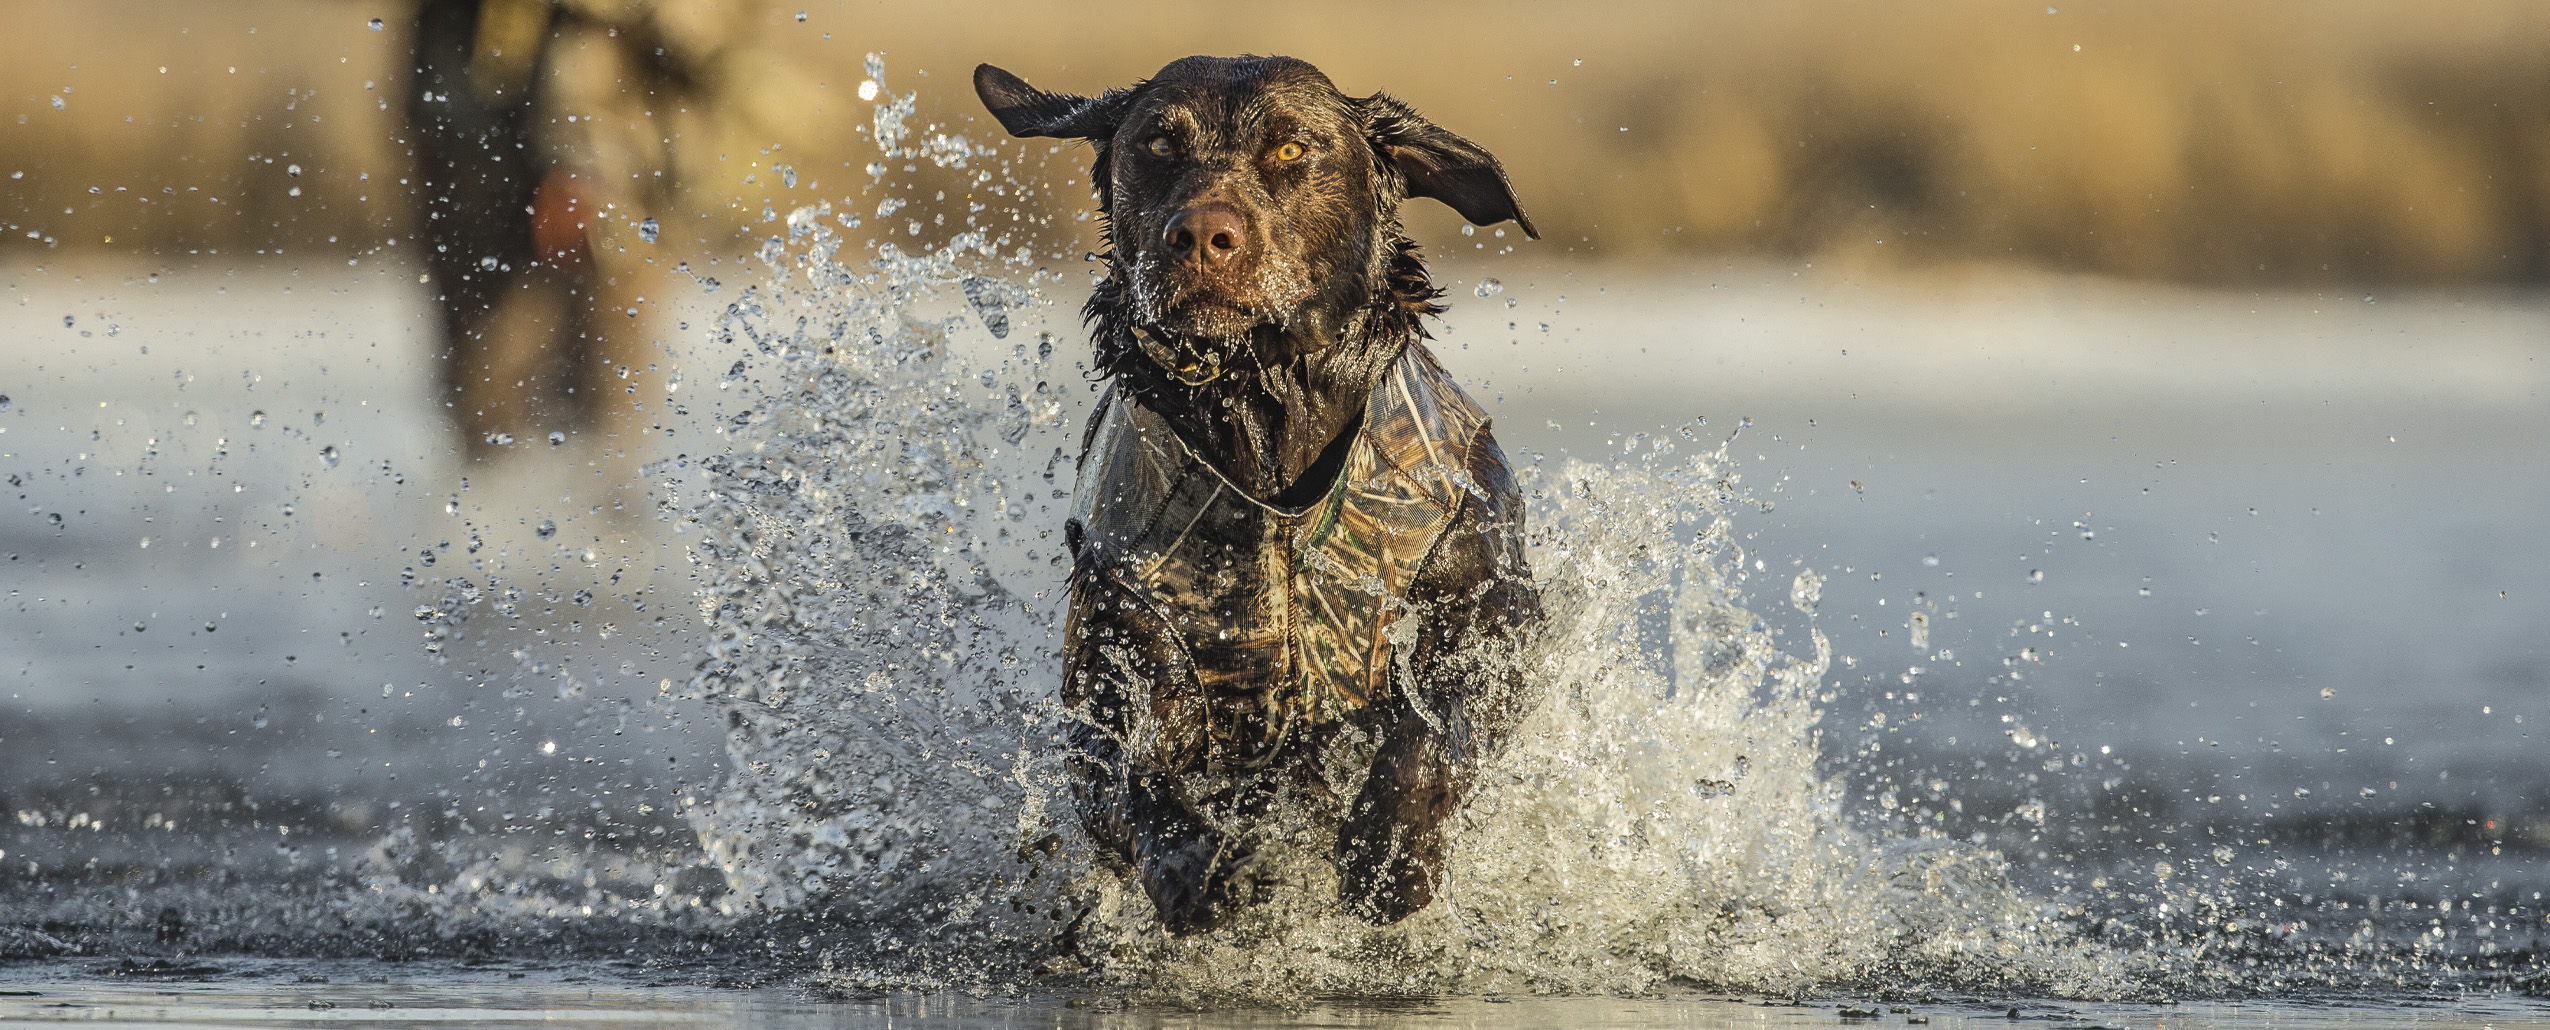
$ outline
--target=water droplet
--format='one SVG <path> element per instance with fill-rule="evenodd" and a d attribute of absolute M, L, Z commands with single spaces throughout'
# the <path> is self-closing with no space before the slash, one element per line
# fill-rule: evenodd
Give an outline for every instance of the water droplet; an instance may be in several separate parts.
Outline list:
<path fill-rule="evenodd" d="M 328 414 L 323 410 L 314 412 L 312 418 L 314 426 L 321 425 L 325 423 Z"/>
<path fill-rule="evenodd" d="M 566 439 L 566 435 L 561 431 L 553 431 L 548 434 L 549 443 L 554 447 L 562 445 Z"/>
<path fill-rule="evenodd" d="M 341 458 L 339 451 L 334 445 L 324 446 L 320 453 L 324 467 L 333 468 L 338 464 Z"/>
<path fill-rule="evenodd" d="M 199 420 L 199 416 L 197 412 L 189 411 L 183 414 L 181 421 L 184 426 L 193 426 L 198 424 Z M 0 407 L 5 407 L 5 400 L 0 400 Z"/>
<path fill-rule="evenodd" d="M 557 527 L 554 521 L 544 519 L 536 528 L 537 538 L 545 540 L 554 537 L 557 531 Z"/>
<path fill-rule="evenodd" d="M 1819 603 L 1823 578 L 1812 569 L 1799 572 L 1793 580 L 1790 598 L 1791 605 L 1802 612 L 1813 612 Z"/>
<path fill-rule="evenodd" d="M 369 20 L 368 25 L 372 31 L 383 31 L 385 27 L 383 19 L 375 17 Z"/>
<path fill-rule="evenodd" d="M 2335 694 L 2334 690 L 2330 688 L 2322 688 L 2320 691 L 2320 697 L 2324 700 L 2330 700 L 2334 698 Z"/>
<path fill-rule="evenodd" d="M 638 226 L 638 234 L 641 241 L 650 244 L 657 242 L 660 232 L 660 227 L 657 219 L 650 217 L 641 220 Z"/>
<path fill-rule="evenodd" d="M 798 178 L 796 171 L 793 166 L 785 165 L 779 165 L 777 170 L 785 187 L 792 188 L 796 186 Z"/>
<path fill-rule="evenodd" d="M 299 177 L 301 174 L 301 166 L 296 163 L 289 163 L 286 170 L 288 176 L 293 177 Z"/>
<path fill-rule="evenodd" d="M 1502 292 L 1504 286 L 1500 280 L 1493 278 L 1484 278 L 1479 281 L 1474 291 L 1477 296 L 1483 298 L 1490 297 Z"/>
<path fill-rule="evenodd" d="M 780 237 L 770 237 L 762 246 L 759 251 L 759 256 L 764 262 L 777 263 L 785 256 L 785 243 Z"/>
<path fill-rule="evenodd" d="M 2233 862 L 2236 856 L 2236 851 L 2226 846 L 2217 846 L 2211 851 L 2211 856 L 2218 865 L 2227 866 Z"/>
<path fill-rule="evenodd" d="M 261 729 L 268 727 L 270 719 L 266 705 L 260 705 L 251 719 L 252 728 Z"/>
<path fill-rule="evenodd" d="M 808 12 L 801 10 L 796 13 L 795 20 L 802 23 L 808 20 Z"/>
<path fill-rule="evenodd" d="M 267 420 L 267 414 L 261 410 L 252 411 L 250 418 L 250 424 L 252 428 L 262 428 Z"/>
<path fill-rule="evenodd" d="M 996 338 L 1006 338 L 1011 328 L 1005 304 L 995 281 L 979 276 L 969 276 L 960 281 L 962 291 L 983 322 L 987 330 Z"/>
<path fill-rule="evenodd" d="M 5 412 L 9 410 L 13 407 L 13 402 L 9 396 L 4 394 L 0 394 L 0 412 Z"/>
<path fill-rule="evenodd" d="M 1460 227 L 1460 234 L 1464 236 L 1475 236 L 1476 232 L 1476 226 L 1465 224 Z"/>
<path fill-rule="evenodd" d="M 62 96 L 56 95 L 50 98 L 51 105 L 56 111 L 66 110 L 66 101 Z"/>
<path fill-rule="evenodd" d="M 2040 570 L 2031 570 L 2027 575 L 2027 581 L 2031 583 L 2041 583 L 2044 578 L 2044 573 Z"/>
<path fill-rule="evenodd" d="M 499 432 L 490 434 L 485 437 L 485 443 L 496 446 L 508 446 L 515 441 L 510 433 Z"/>

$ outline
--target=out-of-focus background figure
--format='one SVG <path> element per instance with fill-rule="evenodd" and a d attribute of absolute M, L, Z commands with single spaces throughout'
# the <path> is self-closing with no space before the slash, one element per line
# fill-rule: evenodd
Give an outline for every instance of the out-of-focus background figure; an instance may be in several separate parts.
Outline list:
<path fill-rule="evenodd" d="M 671 153 L 675 110 L 700 103 L 727 37 L 727 13 L 714 3 L 517 0 L 424 0 L 414 16 L 414 74 L 405 105 L 417 168 L 421 239 L 443 339 L 443 381 L 462 436 L 474 455 L 555 433 L 593 429 L 614 440 L 628 428 L 629 405 L 610 402 L 630 366 L 644 367 L 659 352 L 647 339 L 658 329 L 643 315 L 649 266 L 627 255 L 680 187 Z"/>

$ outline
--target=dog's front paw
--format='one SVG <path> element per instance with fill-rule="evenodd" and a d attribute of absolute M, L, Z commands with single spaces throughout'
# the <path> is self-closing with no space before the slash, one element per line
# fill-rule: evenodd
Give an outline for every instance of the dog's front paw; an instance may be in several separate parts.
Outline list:
<path fill-rule="evenodd" d="M 1338 856 L 1341 898 L 1355 915 L 1376 925 L 1392 925 L 1425 908 L 1431 901 L 1440 858 L 1403 825 L 1381 819 L 1351 821 L 1340 833 Z"/>
<path fill-rule="evenodd" d="M 1162 926 L 1173 935 L 1184 936 L 1220 926 L 1245 900 L 1246 887 L 1253 885 L 1253 879 L 1235 874 L 1252 864 L 1252 853 L 1221 840 L 1215 835 L 1205 835 L 1178 847 L 1147 854 L 1142 864 L 1142 881 Z"/>

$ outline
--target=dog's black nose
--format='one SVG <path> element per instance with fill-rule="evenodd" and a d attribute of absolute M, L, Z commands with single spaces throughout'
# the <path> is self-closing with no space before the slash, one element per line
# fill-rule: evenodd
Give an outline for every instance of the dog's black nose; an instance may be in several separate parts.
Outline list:
<path fill-rule="evenodd" d="M 1224 205 L 1201 205 L 1183 210 L 1170 220 L 1164 232 L 1163 242 L 1170 257 L 1179 260 L 1196 262 L 1206 267 L 1221 266 L 1240 256 L 1246 250 L 1244 225 L 1235 211 Z"/>

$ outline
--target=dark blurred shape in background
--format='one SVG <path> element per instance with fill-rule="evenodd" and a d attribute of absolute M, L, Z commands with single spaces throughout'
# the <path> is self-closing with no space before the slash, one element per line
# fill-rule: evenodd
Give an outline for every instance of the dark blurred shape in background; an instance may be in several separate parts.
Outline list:
<path fill-rule="evenodd" d="M 719 42 L 666 34 L 653 7 L 543 0 L 424 0 L 414 17 L 414 69 L 405 109 L 415 162 L 424 260 L 441 319 L 442 382 L 464 439 L 474 453 L 602 422 L 606 437 L 624 428 L 608 418 L 628 408 L 599 402 L 618 371 L 646 364 L 645 324 L 637 320 L 646 277 L 625 246 L 652 213 L 665 209 L 676 191 L 666 137 L 654 123 L 653 106 L 689 103 L 699 83 L 690 68 Z"/>

